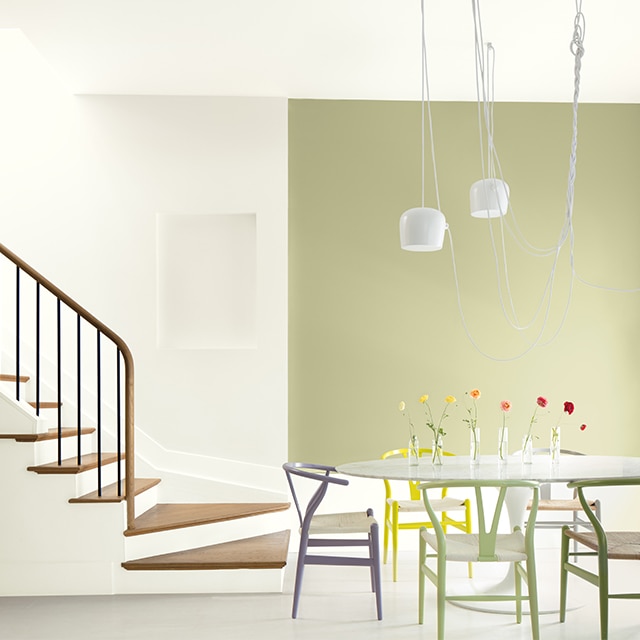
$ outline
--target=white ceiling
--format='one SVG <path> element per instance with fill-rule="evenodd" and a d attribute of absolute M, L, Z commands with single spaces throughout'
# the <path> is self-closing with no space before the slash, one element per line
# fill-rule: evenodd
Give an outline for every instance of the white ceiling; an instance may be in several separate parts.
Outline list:
<path fill-rule="evenodd" d="M 277 96 L 298 98 L 415 100 L 420 98 L 420 0 L 0 0 L 0 28 L 20 29 L 72 91 L 77 93 Z M 496 48 L 495 98 L 499 101 L 571 101 L 573 93 L 573 58 L 569 50 L 576 0 L 481 0 L 484 39 Z M 582 7 L 586 19 L 585 52 L 582 65 L 581 102 L 640 103 L 640 39 L 636 31 L 640 21 L 640 3 L 636 0 L 584 0 Z M 425 0 L 431 96 L 433 100 L 476 100 L 471 0 Z"/>

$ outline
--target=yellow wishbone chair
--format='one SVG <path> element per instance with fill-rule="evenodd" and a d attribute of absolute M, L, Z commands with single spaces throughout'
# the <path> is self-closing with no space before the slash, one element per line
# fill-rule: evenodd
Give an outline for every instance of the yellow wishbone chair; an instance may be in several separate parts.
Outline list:
<path fill-rule="evenodd" d="M 584 489 L 605 487 L 640 486 L 640 477 L 629 478 L 606 478 L 571 482 L 567 486 L 576 490 L 584 512 L 593 527 L 593 531 L 578 531 L 567 526 L 563 528 L 561 548 L 560 615 L 560 622 L 564 622 L 566 617 L 568 573 L 583 579 L 599 589 L 600 628 L 601 640 L 608 640 L 609 599 L 640 599 L 640 593 L 614 593 L 610 592 L 608 565 L 608 560 L 640 560 L 640 531 L 605 531 L 601 522 L 596 516 L 591 508 L 589 499 L 584 496 Z M 597 572 L 589 570 L 570 561 L 570 554 L 577 557 L 588 556 L 597 557 Z M 569 553 L 569 544 L 570 538 L 592 551 Z"/>
<path fill-rule="evenodd" d="M 534 544 L 534 525 L 539 497 L 537 481 L 506 480 L 461 480 L 429 481 L 419 485 L 426 508 L 434 524 L 432 533 L 426 527 L 420 530 L 419 570 L 419 624 L 424 623 L 425 576 L 437 587 L 437 640 L 444 640 L 445 618 L 445 606 L 447 601 L 514 601 L 516 605 L 516 620 L 519 624 L 522 619 L 522 601 L 528 601 L 530 614 L 533 640 L 539 640 L 539 619 Z M 491 593 L 470 595 L 449 595 L 446 589 L 446 576 L 447 562 L 513 562 L 515 577 L 514 593 L 500 595 Z M 442 488 L 446 485 L 451 488 L 474 488 L 478 525 L 478 534 L 445 534 L 429 498 L 428 490 Z M 532 499 L 527 526 L 524 533 L 518 526 L 510 533 L 497 533 L 501 514 L 507 492 L 511 487 L 526 488 L 532 490 Z M 485 504 L 482 491 L 484 487 L 499 488 L 498 498 L 492 511 L 493 498 Z M 527 594 L 523 596 L 522 581 L 527 584 Z M 435 569 L 431 566 L 430 559 L 436 559 Z"/>
<path fill-rule="evenodd" d="M 399 499 L 392 495 L 392 486 L 390 481 L 385 479 L 385 517 L 383 551 L 383 562 L 387 564 L 389 536 L 391 532 L 392 547 L 393 581 L 397 581 L 398 569 L 398 531 L 412 529 L 416 530 L 425 527 L 432 528 L 431 520 L 417 521 L 400 521 L 400 515 L 405 514 L 427 513 L 420 491 L 418 489 L 419 481 L 408 481 L 409 489 L 408 499 Z M 455 498 L 447 495 L 447 488 L 443 487 L 440 493 L 440 498 L 430 500 L 434 510 L 440 513 L 440 522 L 445 533 L 449 525 L 467 533 L 471 533 L 472 527 L 471 507 L 469 499 Z M 385 459 L 395 457 L 407 457 L 408 449 L 404 448 L 387 451 L 380 458 Z M 430 457 L 432 450 L 427 448 L 420 448 L 419 453 L 420 457 Z M 464 519 L 455 519 L 449 516 L 449 512 L 464 512 Z M 472 578 L 472 564 L 469 562 L 468 575 Z M 455 454 L 444 451 L 443 456 L 452 456 Z"/>

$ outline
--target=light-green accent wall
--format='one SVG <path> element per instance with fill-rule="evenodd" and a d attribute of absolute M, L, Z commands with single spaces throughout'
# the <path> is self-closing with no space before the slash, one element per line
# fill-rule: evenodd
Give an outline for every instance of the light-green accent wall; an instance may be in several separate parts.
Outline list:
<path fill-rule="evenodd" d="M 640 293 L 616 293 L 588 286 L 575 279 L 567 320 L 557 338 L 514 360 L 497 361 L 481 354 L 467 337 L 459 314 L 448 238 L 442 251 L 428 254 L 403 252 L 399 246 L 398 220 L 404 210 L 420 204 L 420 103 L 291 100 L 289 108 L 289 459 L 330 463 L 373 458 L 388 449 L 406 446 L 409 429 L 397 406 L 403 399 L 411 412 L 423 445 L 431 444 L 417 398 L 427 392 L 435 414 L 441 412 L 445 395 L 453 394 L 459 401 L 446 422 L 445 448 L 462 455 L 469 451 L 464 392 L 476 387 L 483 393 L 478 403 L 482 453 L 495 454 L 502 399 L 511 400 L 510 451 L 518 449 L 540 394 L 549 399 L 549 413 L 541 412 L 534 430 L 537 446 L 549 446 L 549 432 L 567 399 L 575 403 L 575 414 L 562 422 L 562 446 L 591 453 L 640 455 Z M 640 154 L 640 105 L 585 105 L 580 106 L 578 156 L 574 214 L 576 272 L 581 279 L 607 287 L 640 287 Z M 524 351 L 539 329 L 519 333 L 508 326 L 501 313 L 487 221 L 469 217 L 469 186 L 481 176 L 477 107 L 472 103 L 436 103 L 432 105 L 440 200 L 452 233 L 463 309 L 468 327 L 479 348 L 495 358 L 508 359 Z M 554 246 L 564 221 L 571 136 L 571 106 L 567 104 L 496 104 L 494 136 L 518 225 L 536 246 Z M 551 260 L 527 256 L 507 237 L 511 290 L 522 322 L 535 311 L 551 269 Z M 561 252 L 545 344 L 551 338 L 563 315 L 569 286 L 569 244 Z M 426 206 L 436 206 L 433 174 L 427 147 Z"/>

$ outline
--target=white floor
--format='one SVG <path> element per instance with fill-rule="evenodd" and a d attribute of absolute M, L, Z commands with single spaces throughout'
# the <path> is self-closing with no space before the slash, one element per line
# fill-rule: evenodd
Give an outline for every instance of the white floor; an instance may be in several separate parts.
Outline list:
<path fill-rule="evenodd" d="M 430 640 L 435 637 L 434 592 L 429 583 L 426 605 L 427 621 L 422 627 L 417 624 L 417 583 L 414 551 L 401 553 L 400 575 L 397 583 L 392 583 L 390 565 L 384 566 L 383 621 L 375 620 L 374 596 L 369 592 L 368 572 L 361 568 L 307 567 L 298 620 L 290 619 L 291 597 L 295 556 L 291 556 L 285 575 L 284 594 L 225 595 L 123 596 L 16 598 L 0 598 L 0 640 L 121 640 L 128 639 L 171 640 L 224 640 L 241 639 L 318 640 L 327 638 L 357 640 Z M 570 577 L 570 610 L 566 624 L 559 624 L 557 613 L 541 615 L 541 638 L 551 640 L 595 640 L 600 639 L 596 588 Z M 446 640 L 515 640 L 531 638 L 528 616 L 519 626 L 512 615 L 478 612 L 447 605 Z M 614 601 L 610 609 L 610 640 L 638 640 L 640 636 L 640 601 Z M 538 550 L 539 592 L 544 601 L 552 607 L 557 602 L 558 576 L 557 549 Z M 639 563 L 617 563 L 612 577 L 616 589 L 637 589 Z M 478 567 L 473 582 L 477 585 L 491 582 L 501 575 L 484 572 Z M 469 584 L 464 572 L 452 567 L 450 574 L 459 585 Z"/>

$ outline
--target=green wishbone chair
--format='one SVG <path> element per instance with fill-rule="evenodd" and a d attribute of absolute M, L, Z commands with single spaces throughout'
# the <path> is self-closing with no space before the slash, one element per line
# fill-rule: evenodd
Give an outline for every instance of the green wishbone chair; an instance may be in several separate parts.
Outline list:
<path fill-rule="evenodd" d="M 600 626 L 601 640 L 608 639 L 608 621 L 609 599 L 640 599 L 640 593 L 611 593 L 609 588 L 608 559 L 640 560 L 640 532 L 628 531 L 607 532 L 590 507 L 588 498 L 584 496 L 583 490 L 598 487 L 615 487 L 640 485 L 640 477 L 633 478 L 609 478 L 571 482 L 567 486 L 576 490 L 584 512 L 593 526 L 593 531 L 575 531 L 567 526 L 563 527 L 561 549 L 560 617 L 560 622 L 564 622 L 566 615 L 568 574 L 570 573 L 598 587 L 599 592 Z M 580 556 L 597 556 L 597 574 L 571 562 L 569 555 Z M 569 553 L 569 544 L 571 538 L 592 551 Z"/>
<path fill-rule="evenodd" d="M 391 482 L 385 478 L 385 505 L 383 551 L 383 561 L 386 565 L 388 554 L 389 538 L 391 533 L 393 576 L 393 582 L 397 581 L 398 573 L 398 534 L 399 530 L 418 529 L 432 526 L 429 520 L 401 520 L 401 516 L 412 514 L 426 514 L 424 503 L 418 488 L 419 481 L 408 481 L 408 493 L 401 498 L 393 495 Z M 471 533 L 472 529 L 471 508 L 469 500 L 448 496 L 446 486 L 440 492 L 440 497 L 431 500 L 432 508 L 440 514 L 439 519 L 446 533 L 448 525 L 467 533 Z M 408 448 L 389 450 L 381 455 L 382 459 L 402 457 L 407 458 Z M 430 458 L 433 449 L 427 448 L 419 448 L 419 457 Z M 468 565 L 468 576 L 472 577 L 472 563 Z M 454 456 L 451 452 L 443 451 L 443 456 Z M 451 517 L 454 512 L 459 518 Z"/>
<path fill-rule="evenodd" d="M 444 640 L 445 620 L 445 606 L 447 601 L 516 601 L 516 619 L 519 624 L 522 619 L 522 600 L 528 600 L 533 640 L 539 640 L 539 620 L 534 545 L 534 527 L 539 497 L 539 486 L 536 481 L 506 480 L 446 480 L 421 483 L 418 488 L 422 491 L 425 506 L 433 524 L 433 533 L 426 528 L 420 530 L 419 573 L 419 624 L 424 623 L 425 575 L 437 588 L 437 640 Z M 504 562 L 513 563 L 515 571 L 515 589 L 513 594 L 448 595 L 446 588 L 446 570 L 448 561 L 465 562 Z M 437 517 L 428 495 L 428 490 L 446 487 L 454 488 L 471 488 L 475 490 L 475 498 L 478 521 L 478 534 L 446 534 Z M 510 488 L 530 489 L 532 493 L 531 507 L 525 532 L 516 526 L 512 533 L 498 533 L 498 527 L 507 492 Z M 499 490 L 493 513 L 486 506 L 482 490 L 488 486 Z M 428 563 L 428 559 L 436 558 L 435 571 Z M 527 595 L 523 595 L 522 580 L 527 584 Z M 428 546 L 435 552 L 428 552 Z"/>

